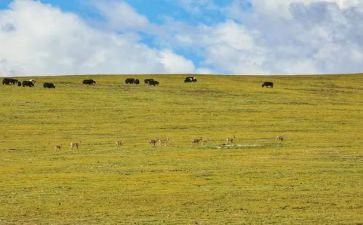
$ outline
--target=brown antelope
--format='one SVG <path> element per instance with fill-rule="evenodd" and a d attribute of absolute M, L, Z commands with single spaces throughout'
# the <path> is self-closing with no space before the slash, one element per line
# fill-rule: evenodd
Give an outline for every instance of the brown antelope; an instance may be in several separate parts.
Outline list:
<path fill-rule="evenodd" d="M 70 148 L 73 149 L 74 148 L 78 149 L 80 145 L 80 142 L 71 142 L 70 144 Z"/>
<path fill-rule="evenodd" d="M 161 145 L 167 146 L 169 142 L 169 138 L 164 138 L 166 139 L 159 139 Z"/>
<path fill-rule="evenodd" d="M 203 144 L 203 137 L 200 137 L 195 139 L 192 141 L 192 144 Z"/>
<path fill-rule="evenodd" d="M 62 146 L 63 145 L 56 145 L 55 148 L 55 150 L 61 150 Z"/>
<path fill-rule="evenodd" d="M 232 138 L 230 137 L 226 139 L 226 144 L 233 144 L 236 138 L 234 135 Z"/>
<path fill-rule="evenodd" d="M 160 144 L 160 139 L 151 139 L 149 142 L 149 144 L 153 145 L 155 147 L 159 142 Z"/>
<path fill-rule="evenodd" d="M 117 147 L 121 147 L 123 144 L 124 143 L 120 140 L 118 141 L 115 142 L 115 143 Z"/>
<path fill-rule="evenodd" d="M 285 137 L 283 136 L 276 136 L 275 140 L 278 141 L 283 142 L 285 139 Z"/>

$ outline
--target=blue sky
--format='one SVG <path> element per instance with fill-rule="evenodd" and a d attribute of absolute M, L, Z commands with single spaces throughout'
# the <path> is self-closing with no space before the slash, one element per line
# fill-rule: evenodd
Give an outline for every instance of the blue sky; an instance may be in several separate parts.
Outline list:
<path fill-rule="evenodd" d="M 363 3 L 358 0 L 173 0 L 77 0 L 70 1 L 60 0 L 0 0 L 0 68 L 0 74 L 8 75 L 108 73 L 211 73 L 234 74 L 301 74 L 324 73 L 357 73 L 363 71 L 363 28 L 360 22 L 363 17 Z"/>
<path fill-rule="evenodd" d="M 136 11 L 145 16 L 153 23 L 162 23 L 165 17 L 169 17 L 173 18 L 177 20 L 185 21 L 192 24 L 197 24 L 202 23 L 211 24 L 225 20 L 225 16 L 220 11 L 213 9 L 204 10 L 198 13 L 196 12 L 191 12 L 187 9 L 182 7 L 182 5 L 176 0 L 126 0 L 126 2 L 136 10 Z M 61 0 L 40 0 L 40 2 L 58 7 L 65 11 L 69 11 L 85 17 L 95 16 L 95 12 L 90 5 L 89 0 L 73 0 L 69 1 Z M 216 0 L 213 1 L 216 6 L 222 8 L 228 6 L 233 0 Z M 13 0 L 0 0 L 0 8 L 7 8 L 12 1 Z"/>

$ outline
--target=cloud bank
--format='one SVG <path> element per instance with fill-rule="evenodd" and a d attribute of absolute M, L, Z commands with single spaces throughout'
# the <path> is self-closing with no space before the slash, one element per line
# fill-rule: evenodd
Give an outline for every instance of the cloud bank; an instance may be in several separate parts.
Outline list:
<path fill-rule="evenodd" d="M 202 0 L 198 1 L 178 0 L 180 8 L 191 15 L 200 16 L 208 11 L 225 15 L 221 21 L 210 24 L 203 23 L 193 24 L 174 18 L 173 14 L 165 15 L 162 23 L 155 24 L 146 16 L 139 13 L 132 5 L 132 1 L 121 0 L 91 1 L 90 5 L 102 19 L 96 23 L 88 21 L 75 13 L 66 12 L 54 6 L 31 0 L 14 0 L 9 8 L 0 11 L 0 74 L 8 76 L 21 75 L 124 73 L 211 73 L 242 74 L 296 74 L 319 73 L 357 73 L 363 71 L 363 23 L 363 2 L 356 0 L 234 0 L 220 7 L 214 0 Z M 145 41 L 145 36 L 153 41 Z M 166 0 L 157 0 L 161 3 Z"/>
<path fill-rule="evenodd" d="M 13 2 L 8 10 L 0 11 L 0 74 L 7 75 L 37 75 L 60 74 L 86 74 L 109 73 L 189 73 L 195 71 L 193 62 L 176 54 L 170 49 L 154 49 L 140 42 L 138 35 L 131 31 L 122 33 L 94 28 L 88 24 L 75 14 L 63 12 L 59 9 L 36 1 L 18 0 Z M 123 14 L 126 18 L 130 16 L 134 19 L 135 14 L 129 6 L 124 7 L 115 8 L 127 13 Z M 138 18 L 136 26 L 141 26 L 148 23 L 143 17 Z M 125 29 L 130 29 L 130 22 L 124 22 Z M 112 23 L 117 23 L 114 18 L 110 18 Z"/>

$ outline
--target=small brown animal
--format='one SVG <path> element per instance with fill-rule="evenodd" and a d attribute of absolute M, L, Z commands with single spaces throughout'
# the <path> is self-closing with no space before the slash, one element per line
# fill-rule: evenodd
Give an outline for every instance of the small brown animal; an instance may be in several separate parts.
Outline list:
<path fill-rule="evenodd" d="M 149 142 L 149 144 L 153 145 L 155 147 L 159 142 L 160 144 L 160 139 L 151 139 Z"/>
<path fill-rule="evenodd" d="M 55 148 L 55 150 L 61 150 L 62 146 L 63 145 L 56 145 Z"/>
<path fill-rule="evenodd" d="M 123 145 L 123 143 L 120 139 L 119 141 L 116 141 L 115 143 L 117 147 L 119 147 Z"/>
<path fill-rule="evenodd" d="M 226 139 L 226 144 L 233 144 L 235 139 L 237 138 L 234 136 L 232 138 L 230 137 Z"/>
<path fill-rule="evenodd" d="M 80 142 L 71 142 L 70 144 L 70 148 L 73 149 L 74 148 L 78 149 L 80 145 Z"/>
<path fill-rule="evenodd" d="M 195 139 L 192 141 L 192 144 L 203 144 L 203 137 L 200 137 Z"/>
<path fill-rule="evenodd" d="M 169 138 L 164 138 L 166 139 L 158 139 L 160 140 L 160 144 L 166 146 L 167 146 L 169 142 Z"/>
<path fill-rule="evenodd" d="M 283 142 L 285 139 L 285 137 L 283 136 L 276 136 L 275 140 L 278 141 Z"/>

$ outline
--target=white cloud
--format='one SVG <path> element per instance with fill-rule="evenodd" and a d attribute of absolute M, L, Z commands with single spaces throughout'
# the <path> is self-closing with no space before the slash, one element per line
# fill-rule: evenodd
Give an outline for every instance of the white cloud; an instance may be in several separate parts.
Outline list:
<path fill-rule="evenodd" d="M 148 29 L 151 25 L 146 17 L 138 13 L 129 5 L 125 1 L 107 0 L 101 1 L 97 0 L 93 0 L 91 5 L 95 6 L 98 11 L 107 21 L 107 26 L 115 30 L 119 30 L 123 31 L 128 30 L 141 30 Z"/>
<path fill-rule="evenodd" d="M 322 0 L 251 0 L 253 8 L 246 10 L 243 0 L 236 0 L 224 10 L 230 19 L 215 25 L 206 26 L 202 25 L 195 27 L 191 26 L 187 28 L 177 23 L 173 24 L 179 28 L 173 28 L 175 45 L 198 49 L 204 60 L 204 67 L 217 67 L 219 71 L 236 74 L 293 74 L 316 73 L 354 73 L 363 71 L 363 26 L 360 22 L 363 18 L 363 5 L 362 1 Z"/>
<path fill-rule="evenodd" d="M 175 73 L 210 72 L 241 74 L 351 73 L 363 71 L 363 1 L 356 0 L 250 0 L 253 7 L 246 10 L 246 0 L 234 0 L 228 7 L 218 10 L 226 15 L 225 21 L 215 24 L 191 25 L 180 20 L 176 21 L 166 14 L 164 24 L 156 25 L 149 21 L 146 16 L 140 14 L 123 0 L 92 1 L 99 14 L 103 16 L 104 23 L 95 27 L 87 23 L 76 14 L 66 13 L 52 6 L 31 0 L 14 0 L 10 9 L 0 11 L 0 73 L 5 75 L 38 74 L 124 73 Z M 214 0 L 177 0 L 190 14 L 202 14 L 204 10 L 215 10 Z M 146 33 L 154 38 L 159 48 L 153 48 L 142 42 L 140 33 Z M 174 52 L 185 52 L 198 58 L 197 66 L 189 59 Z"/>
<path fill-rule="evenodd" d="M 186 73 L 192 73 L 195 71 L 194 64 L 190 61 L 176 54 L 169 50 L 165 50 L 160 53 L 161 59 L 161 63 L 163 64 L 166 73 L 174 73 L 177 71 L 182 71 Z"/>
<path fill-rule="evenodd" d="M 205 63 L 210 66 L 217 66 L 218 68 L 222 68 L 229 73 L 267 73 L 261 67 L 261 63 L 263 62 L 265 55 L 264 49 L 258 47 L 252 34 L 242 26 L 232 21 L 227 21 L 216 26 L 208 27 L 201 27 L 200 36 L 199 40 L 204 40 L 201 46 L 204 50 Z"/>
<path fill-rule="evenodd" d="M 115 32 L 95 29 L 74 14 L 64 12 L 49 5 L 43 4 L 37 1 L 21 0 L 16 0 L 11 5 L 9 9 L 0 11 L 0 74 L 8 76 L 15 75 L 69 74 L 122 73 L 181 73 L 194 71 L 194 66 L 192 62 L 168 49 L 159 50 L 151 48 L 144 44 L 140 43 L 136 33 L 125 32 L 121 35 Z M 122 4 L 118 9 L 124 12 L 119 16 L 128 18 L 131 14 L 138 21 L 137 26 L 143 26 L 147 24 L 143 17 L 138 15 L 129 7 Z M 131 23 L 125 22 L 123 26 L 130 29 Z"/>
<path fill-rule="evenodd" d="M 266 0 L 253 0 L 256 10 L 262 12 L 253 17 L 248 16 L 244 19 L 249 19 L 249 23 L 246 26 L 247 29 L 258 32 L 260 38 L 256 38 L 259 45 L 266 49 L 269 55 L 268 59 L 265 61 L 264 66 L 273 72 L 294 73 L 313 73 L 315 72 L 324 73 L 362 72 L 363 68 L 360 60 L 363 54 L 363 44 L 362 40 L 363 32 L 362 26 L 359 21 L 363 18 L 363 7 L 362 3 L 357 1 L 325 0 L 279 0 L 275 1 L 276 5 L 273 5 Z M 274 63 L 285 65 L 287 61 L 292 63 L 281 68 L 274 68 Z M 280 12 L 289 12 L 287 16 Z M 242 20 L 235 18 L 239 21 L 243 24 Z M 299 65 L 305 65 L 302 69 Z"/>
<path fill-rule="evenodd" d="M 251 3 L 254 5 L 257 12 L 263 14 L 267 13 L 271 13 L 275 16 L 278 17 L 282 17 L 291 16 L 290 7 L 294 4 L 300 4 L 304 6 L 309 6 L 309 5 L 314 3 L 329 4 L 334 4 L 340 8 L 338 9 L 344 10 L 353 7 L 361 7 L 363 4 L 362 0 L 272 0 L 274 1 L 268 0 L 251 0 Z M 235 2 L 241 2 L 241 0 L 235 0 Z"/>

